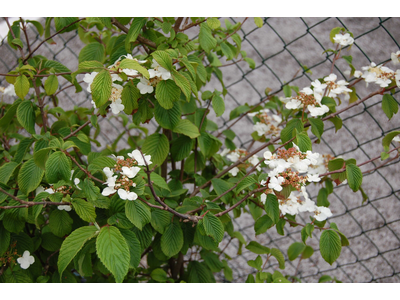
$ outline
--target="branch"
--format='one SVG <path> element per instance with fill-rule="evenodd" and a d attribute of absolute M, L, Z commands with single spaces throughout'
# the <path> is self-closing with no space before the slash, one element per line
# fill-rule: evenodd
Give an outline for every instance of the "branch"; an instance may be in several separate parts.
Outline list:
<path fill-rule="evenodd" d="M 64 141 L 78 133 L 80 131 L 89 124 L 91 123 L 91 120 L 89 120 L 87 121 L 76 129 L 76 130 L 72 132 L 68 135 L 63 138 Z M 99 116 L 101 114 L 99 113 L 95 116 Z"/>
<path fill-rule="evenodd" d="M 65 150 L 62 150 L 62 152 L 63 152 L 77 165 L 79 169 L 83 171 L 86 175 L 92 179 L 97 181 L 103 184 L 105 183 L 105 182 L 92 175 L 89 171 L 82 167 L 70 153 Z"/>

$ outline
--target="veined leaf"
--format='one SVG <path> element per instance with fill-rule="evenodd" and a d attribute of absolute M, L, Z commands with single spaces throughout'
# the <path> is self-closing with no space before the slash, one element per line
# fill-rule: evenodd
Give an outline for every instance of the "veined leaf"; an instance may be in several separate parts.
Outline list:
<path fill-rule="evenodd" d="M 161 237 L 161 248 L 164 254 L 169 257 L 176 255 L 181 249 L 183 245 L 184 240 L 183 236 L 183 232 L 181 228 L 179 223 L 175 222 L 171 222 L 165 230 L 162 236 Z"/>
<path fill-rule="evenodd" d="M 36 165 L 33 158 L 31 158 L 23 164 L 20 170 L 18 175 L 18 179 L 19 187 L 22 192 L 27 195 L 38 187 L 41 181 L 44 174 L 44 171 Z"/>
<path fill-rule="evenodd" d="M 340 256 L 341 250 L 341 241 L 339 235 L 333 230 L 324 230 L 321 235 L 320 240 L 320 249 L 321 255 L 325 261 L 332 265 L 335 260 Z"/>
<path fill-rule="evenodd" d="M 94 101 L 96 105 L 96 107 L 100 107 L 106 103 L 109 99 L 111 95 L 112 83 L 111 75 L 110 74 L 108 70 L 103 70 L 98 73 L 94 79 L 92 84 L 91 85 L 92 96 Z"/>
<path fill-rule="evenodd" d="M 45 165 L 46 169 L 46 178 L 49 183 L 56 183 L 61 180 L 69 181 L 71 174 L 71 168 L 72 166 L 71 161 L 62 151 L 57 151 L 50 155 Z"/>
<path fill-rule="evenodd" d="M 159 166 L 164 162 L 168 155 L 169 151 L 169 142 L 167 137 L 163 134 L 154 133 L 146 138 L 143 145 L 142 149 L 143 153 L 146 153 L 146 155 L 151 155 L 151 160 L 154 164 Z"/>

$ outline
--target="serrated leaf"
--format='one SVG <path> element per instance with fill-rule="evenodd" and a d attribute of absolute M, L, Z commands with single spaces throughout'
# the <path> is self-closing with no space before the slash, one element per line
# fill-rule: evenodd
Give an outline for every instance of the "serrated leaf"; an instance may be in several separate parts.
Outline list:
<path fill-rule="evenodd" d="M 161 237 L 161 248 L 163 252 L 166 256 L 171 257 L 179 253 L 183 245 L 184 240 L 183 237 L 183 232 L 181 228 L 179 223 L 175 222 L 171 222 L 168 226 Z"/>
<path fill-rule="evenodd" d="M 146 23 L 147 19 L 148 18 L 139 17 L 135 17 L 132 22 L 125 40 L 125 49 L 127 53 L 130 53 L 131 51 L 131 43 L 136 41 L 137 37 L 138 37 L 141 30 Z"/>
<path fill-rule="evenodd" d="M 125 208 L 125 213 L 128 219 L 140 230 L 148 223 L 150 222 L 151 218 L 151 213 L 149 208 L 144 204 L 140 201 L 126 201 Z"/>
<path fill-rule="evenodd" d="M 257 27 L 261 28 L 263 26 L 263 22 L 262 18 L 258 17 L 254 17 L 254 23 L 255 23 Z"/>
<path fill-rule="evenodd" d="M 200 26 L 199 39 L 200 46 L 204 49 L 206 53 L 208 53 L 217 45 L 217 41 L 212 35 L 211 29 L 210 28 L 206 23 L 202 23 Z"/>
<path fill-rule="evenodd" d="M 387 94 L 384 94 L 382 100 L 382 109 L 386 115 L 389 119 L 390 120 L 393 116 L 393 115 L 397 113 L 399 108 L 398 104 L 395 99 L 391 95 Z"/>
<path fill-rule="evenodd" d="M 218 95 L 214 93 L 211 102 L 212 100 L 212 105 L 217 117 L 220 117 L 225 111 L 225 104 L 223 98 Z"/>
<path fill-rule="evenodd" d="M 22 99 L 24 99 L 26 95 L 27 95 L 29 91 L 30 85 L 28 78 L 24 75 L 21 75 L 17 77 L 15 82 L 14 85 L 15 92 L 18 97 Z"/>
<path fill-rule="evenodd" d="M 295 242 L 289 246 L 288 251 L 287 250 L 289 260 L 292 261 L 296 259 L 305 249 L 306 247 L 307 246 L 302 243 L 298 242 Z"/>
<path fill-rule="evenodd" d="M 56 183 L 61 180 L 69 181 L 71 174 L 71 168 L 72 166 L 71 161 L 62 151 L 57 151 L 50 155 L 45 165 L 46 169 L 46 178 L 49 183 Z"/>
<path fill-rule="evenodd" d="M 320 249 L 321 255 L 325 261 L 332 265 L 335 260 L 340 256 L 341 250 L 341 241 L 339 235 L 333 230 L 326 230 L 322 232 L 319 245 L 320 245 Z"/>
<path fill-rule="evenodd" d="M 191 283 L 214 283 L 215 279 L 210 269 L 203 263 L 201 263 L 197 261 L 191 261 L 188 266 L 188 282 Z"/>
<path fill-rule="evenodd" d="M 276 224 L 280 219 L 280 215 L 279 204 L 277 197 L 273 194 L 268 194 L 267 197 L 265 204 L 265 210 L 267 214 L 273 222 L 274 223 Z"/>
<path fill-rule="evenodd" d="M 80 227 L 72 232 L 64 241 L 61 247 L 57 265 L 58 265 L 58 271 L 61 277 L 63 272 L 83 246 L 85 242 L 92 238 L 96 235 L 97 229 L 95 226 L 83 226 L 85 227 Z"/>
<path fill-rule="evenodd" d="M 174 80 L 176 84 L 181 90 L 185 96 L 188 101 L 190 100 L 191 92 L 191 87 L 190 83 L 187 78 L 178 72 L 174 70 L 172 73 L 173 80 Z"/>
<path fill-rule="evenodd" d="M 198 137 L 200 134 L 198 129 L 192 122 L 187 119 L 180 119 L 177 125 L 173 128 L 173 132 L 180 133 L 190 137 L 192 139 Z"/>
<path fill-rule="evenodd" d="M 222 194 L 228 190 L 233 187 L 233 184 L 219 178 L 215 178 L 211 180 L 212 182 L 213 187 L 217 194 L 217 195 L 221 195 Z M 232 196 L 232 192 L 230 192 L 225 195 L 221 197 L 221 199 L 224 203 L 228 203 L 230 199 Z"/>
<path fill-rule="evenodd" d="M 156 209 L 151 212 L 151 224 L 156 231 L 162 234 L 163 234 L 166 228 L 171 222 L 171 220 L 172 214 L 167 211 L 163 210 Z"/>
<path fill-rule="evenodd" d="M 219 22 L 218 18 L 217 18 L 212 17 L 207 19 L 207 24 L 210 28 L 211 29 L 218 29 L 221 25 L 220 20 Z"/>
<path fill-rule="evenodd" d="M 160 66 L 165 69 L 171 72 L 173 71 L 172 62 L 171 58 L 167 52 L 166 51 L 158 50 L 152 53 L 152 55 L 153 57 Z"/>
<path fill-rule="evenodd" d="M 19 166 L 19 163 L 15 162 L 10 162 L 3 164 L 0 168 L 0 183 L 7 184 L 8 181 L 14 172 L 17 167 Z"/>
<path fill-rule="evenodd" d="M 154 133 L 146 138 L 143 144 L 142 151 L 144 153 L 147 155 L 151 155 L 151 160 L 154 164 L 159 166 L 164 162 L 168 155 L 169 151 L 169 142 L 167 137 L 163 134 Z"/>
<path fill-rule="evenodd" d="M 349 164 L 347 165 L 346 166 L 346 175 L 348 182 L 349 187 L 355 192 L 358 191 L 358 190 L 362 183 L 363 176 L 361 171 L 360 168 L 353 164 Z"/>
<path fill-rule="evenodd" d="M 58 79 L 56 75 L 50 75 L 46 80 L 44 84 L 44 87 L 47 95 L 51 95 L 55 93 L 57 91 L 58 87 Z"/>
<path fill-rule="evenodd" d="M 130 113 L 131 115 L 133 111 L 139 109 L 138 100 L 141 96 L 139 89 L 134 85 L 130 82 L 128 82 L 123 88 L 121 95 L 122 104 L 124 105 L 124 112 L 129 115 Z"/>
<path fill-rule="evenodd" d="M 168 278 L 167 275 L 167 274 L 163 269 L 159 268 L 155 269 L 151 272 L 150 277 L 154 280 L 160 282 L 166 282 Z"/>
<path fill-rule="evenodd" d="M 299 148 L 301 152 L 305 152 L 313 150 L 312 149 L 312 143 L 307 133 L 303 132 L 297 132 L 295 142 L 296 144 Z"/>
<path fill-rule="evenodd" d="M 308 121 L 310 122 L 311 126 L 311 132 L 319 139 L 321 139 L 321 137 L 324 131 L 324 124 L 322 120 L 320 119 L 313 118 L 309 118 Z"/>
<path fill-rule="evenodd" d="M 155 104 L 154 115 L 156 120 L 160 126 L 166 129 L 170 129 L 171 130 L 179 123 L 181 115 L 181 107 L 179 103 L 177 102 L 173 103 L 173 107 L 170 109 L 166 109 L 161 106 L 158 102 L 155 102 Z"/>
<path fill-rule="evenodd" d="M 275 257 L 278 261 L 280 270 L 281 269 L 285 269 L 285 261 L 284 257 L 282 253 L 279 249 L 275 248 L 271 248 L 271 255 Z"/>
<path fill-rule="evenodd" d="M 96 250 L 99 257 L 101 261 L 105 266 L 114 276 L 117 283 L 121 283 L 128 272 L 130 261 L 130 257 L 129 248 L 127 244 L 125 239 L 117 228 L 113 226 L 107 226 L 102 228 L 97 238 L 96 243 Z"/>
<path fill-rule="evenodd" d="M 94 223 L 96 219 L 96 215 L 95 208 L 92 204 L 82 199 L 73 199 L 72 201 L 72 205 L 80 218 L 85 221 Z"/>
<path fill-rule="evenodd" d="M 124 237 L 129 248 L 130 256 L 130 267 L 135 268 L 137 268 L 140 262 L 141 258 L 141 246 L 140 242 L 135 233 L 129 230 L 123 229 L 119 229 L 121 233 Z"/>
<path fill-rule="evenodd" d="M 49 217 L 49 227 L 52 233 L 57 236 L 62 237 L 71 232 L 73 220 L 72 219 L 66 211 L 62 210 L 63 211 L 57 209 L 53 210 Z"/>
<path fill-rule="evenodd" d="M 105 58 L 105 50 L 104 45 L 98 42 L 94 42 L 89 44 L 82 48 L 82 50 L 80 51 L 78 59 L 80 64 L 81 63 L 87 61 L 96 61 L 103 62 Z"/>
<path fill-rule="evenodd" d="M 224 227 L 222 223 L 219 218 L 213 215 L 210 212 L 205 215 L 203 219 L 202 219 L 205 231 L 207 235 L 212 237 L 218 244 L 222 241 L 224 234 Z"/>
<path fill-rule="evenodd" d="M 157 84 L 156 89 L 156 97 L 160 105 L 165 109 L 169 109 L 173 108 L 174 104 L 174 102 L 178 101 L 180 96 L 181 91 L 180 89 L 173 80 L 163 80 Z"/>
<path fill-rule="evenodd" d="M 91 85 L 91 90 L 93 99 L 96 105 L 96 107 L 100 107 L 106 103 L 109 99 L 111 95 L 112 85 L 112 81 L 110 73 L 106 70 L 101 70 L 95 77 Z"/>
<path fill-rule="evenodd" d="M 118 67 L 120 69 L 132 69 L 137 71 L 141 74 L 147 79 L 149 79 L 150 75 L 147 69 L 141 65 L 136 61 L 131 59 L 123 59 L 120 63 Z"/>
<path fill-rule="evenodd" d="M 265 215 L 261 217 L 255 222 L 254 228 L 256 236 L 265 232 L 274 225 L 274 223 L 271 218 L 267 215 Z"/>
<path fill-rule="evenodd" d="M 19 172 L 18 177 L 18 181 L 20 190 L 26 195 L 37 188 L 39 185 L 41 181 L 44 174 L 44 171 L 36 165 L 33 158 L 31 158 L 23 164 Z"/>
<path fill-rule="evenodd" d="M 269 254 L 270 252 L 270 248 L 260 245 L 259 243 L 255 241 L 251 241 L 245 248 L 256 254 Z"/>
<path fill-rule="evenodd" d="M 33 103 L 29 100 L 25 100 L 21 102 L 17 109 L 17 118 L 20 123 L 29 133 L 34 134 L 35 134 L 35 118 L 36 118 L 34 110 Z"/>

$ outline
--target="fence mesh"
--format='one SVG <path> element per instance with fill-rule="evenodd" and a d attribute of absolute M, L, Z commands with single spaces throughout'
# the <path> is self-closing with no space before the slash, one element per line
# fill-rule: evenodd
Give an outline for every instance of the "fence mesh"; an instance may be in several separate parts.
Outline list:
<path fill-rule="evenodd" d="M 343 55 L 352 55 L 355 68 L 359 70 L 373 62 L 378 64 L 390 61 L 390 53 L 400 50 L 400 18 L 263 18 L 263 26 L 259 29 L 251 19 L 239 18 L 221 18 L 222 25 L 226 21 L 233 23 L 245 21 L 239 33 L 243 37 L 242 48 L 256 63 L 255 69 L 250 69 L 247 63 L 239 59 L 232 61 L 221 61 L 225 87 L 228 92 L 225 98 L 226 111 L 221 118 L 213 118 L 219 127 L 218 133 L 230 127 L 237 135 L 234 141 L 241 148 L 257 147 L 257 141 L 254 145 L 250 136 L 253 124 L 251 119 L 246 117 L 237 122 L 229 120 L 229 112 L 240 104 L 256 104 L 265 99 L 265 89 L 269 88 L 272 93 L 280 91 L 285 83 L 303 88 L 309 86 L 311 81 L 330 74 L 333 55 L 325 50 L 333 47 L 329 39 L 329 31 L 335 27 L 343 27 L 353 32 L 355 41 L 350 50 L 345 49 Z M 316 282 L 323 275 L 328 275 L 344 282 L 400 282 L 400 200 L 400 168 L 399 159 L 392 156 L 393 160 L 381 168 L 374 170 L 383 162 L 378 159 L 362 166 L 361 170 L 365 172 L 362 186 L 369 198 L 363 204 L 361 193 L 354 193 L 344 184 L 337 186 L 329 197 L 333 214 L 328 223 L 335 222 L 348 238 L 351 245 L 343 248 L 339 259 L 331 266 L 320 257 L 318 244 L 320 233 L 316 232 L 308 242 L 316 252 L 310 259 L 289 261 L 287 257 L 287 250 L 290 244 L 300 240 L 301 227 L 285 226 L 286 236 L 279 236 L 273 228 L 256 237 L 254 231 L 254 221 L 250 215 L 244 214 L 234 221 L 235 229 L 241 232 L 247 241 L 254 240 L 265 246 L 278 248 L 284 253 L 286 260 L 284 275 L 296 276 L 303 282 Z M 396 114 L 389 123 L 381 107 L 380 101 L 383 97 L 378 95 L 341 114 L 343 128 L 336 133 L 334 125 L 325 121 L 325 130 L 320 144 L 313 144 L 313 151 L 348 158 L 354 157 L 360 163 L 379 156 L 382 151 L 382 137 L 391 131 L 400 129 L 400 119 Z M 79 51 L 84 46 L 76 31 L 54 37 L 55 45 L 45 43 L 37 53 L 62 63 L 73 71 L 77 69 Z M 238 244 L 238 240 L 225 237 L 220 246 L 231 259 L 227 262 L 233 270 L 233 282 L 242 282 L 255 270 L 246 263 L 257 256 Z M 75 94 L 69 83 L 60 79 L 60 92 L 58 96 L 61 107 L 71 109 L 75 106 L 90 106 L 89 94 L 85 92 Z M 99 119 L 102 132 L 98 138 L 102 149 L 125 129 L 118 118 Z M 6 39 L 0 44 L 0 73 L 6 73 L 16 67 L 18 55 L 7 43 Z M 346 62 L 340 60 L 335 63 L 333 73 L 351 82 L 347 72 L 349 68 Z M 357 96 L 361 98 L 376 90 L 374 86 L 361 83 L 357 85 Z M 28 36 L 33 49 L 43 40 L 34 27 L 30 27 Z M 271 259 L 263 270 L 271 272 L 278 268 L 277 260 Z M 204 88 L 222 90 L 217 77 Z M 310 190 L 311 199 L 316 200 L 318 188 Z M 121 148 L 128 144 L 123 137 L 117 145 Z M 218 281 L 225 282 L 224 274 L 215 274 Z M 306 224 L 306 219 L 299 215 L 297 221 Z M 0 85 L 6 86 L 5 78 L 0 76 Z M 393 95 L 398 103 L 399 93 Z M 196 36 L 193 29 L 187 33 Z M 344 107 L 349 103 L 343 103 L 338 108 Z M 135 128 L 130 132 L 135 135 Z"/>

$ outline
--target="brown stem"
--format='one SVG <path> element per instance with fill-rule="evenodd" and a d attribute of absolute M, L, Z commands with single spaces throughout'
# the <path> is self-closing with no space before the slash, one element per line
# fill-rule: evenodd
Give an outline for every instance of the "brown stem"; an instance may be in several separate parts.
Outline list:
<path fill-rule="evenodd" d="M 87 121 L 76 129 L 76 130 L 72 132 L 68 135 L 63 138 L 64 141 L 78 133 L 80 131 L 89 124 L 91 123 L 91 120 L 89 120 Z M 99 116 L 101 114 L 99 113 L 95 116 Z"/>
<path fill-rule="evenodd" d="M 9 29 L 9 31 L 13 37 L 15 40 L 16 38 L 16 37 L 12 29 L 8 20 L 8 17 L 4 17 L 4 18 Z M 25 60 L 25 58 L 22 47 L 21 47 L 17 45 L 16 47 L 18 48 L 21 54 L 21 56 L 24 62 Z"/>
<path fill-rule="evenodd" d="M 20 208 L 29 207 L 37 205 L 69 205 L 72 203 L 66 202 L 60 202 L 62 203 L 46 201 L 39 202 L 25 201 L 7 192 L 0 187 L 0 192 L 1 192 L 5 194 L 9 197 L 16 201 L 17 201 L 22 204 L 18 206 L 4 206 L 0 207 L 0 208 L 5 209 L 16 208 Z"/>
<path fill-rule="evenodd" d="M 27 47 L 30 55 L 31 51 L 30 45 L 27 33 L 27 29 L 24 21 L 20 16 L 20 20 L 22 25 L 22 29 L 26 40 L 27 46 Z"/>
<path fill-rule="evenodd" d="M 80 165 L 77 161 L 70 153 L 65 150 L 61 151 L 66 154 L 78 167 L 81 170 L 89 177 L 94 180 L 103 184 L 105 183 L 105 182 L 99 179 L 94 176 L 87 170 Z"/>

